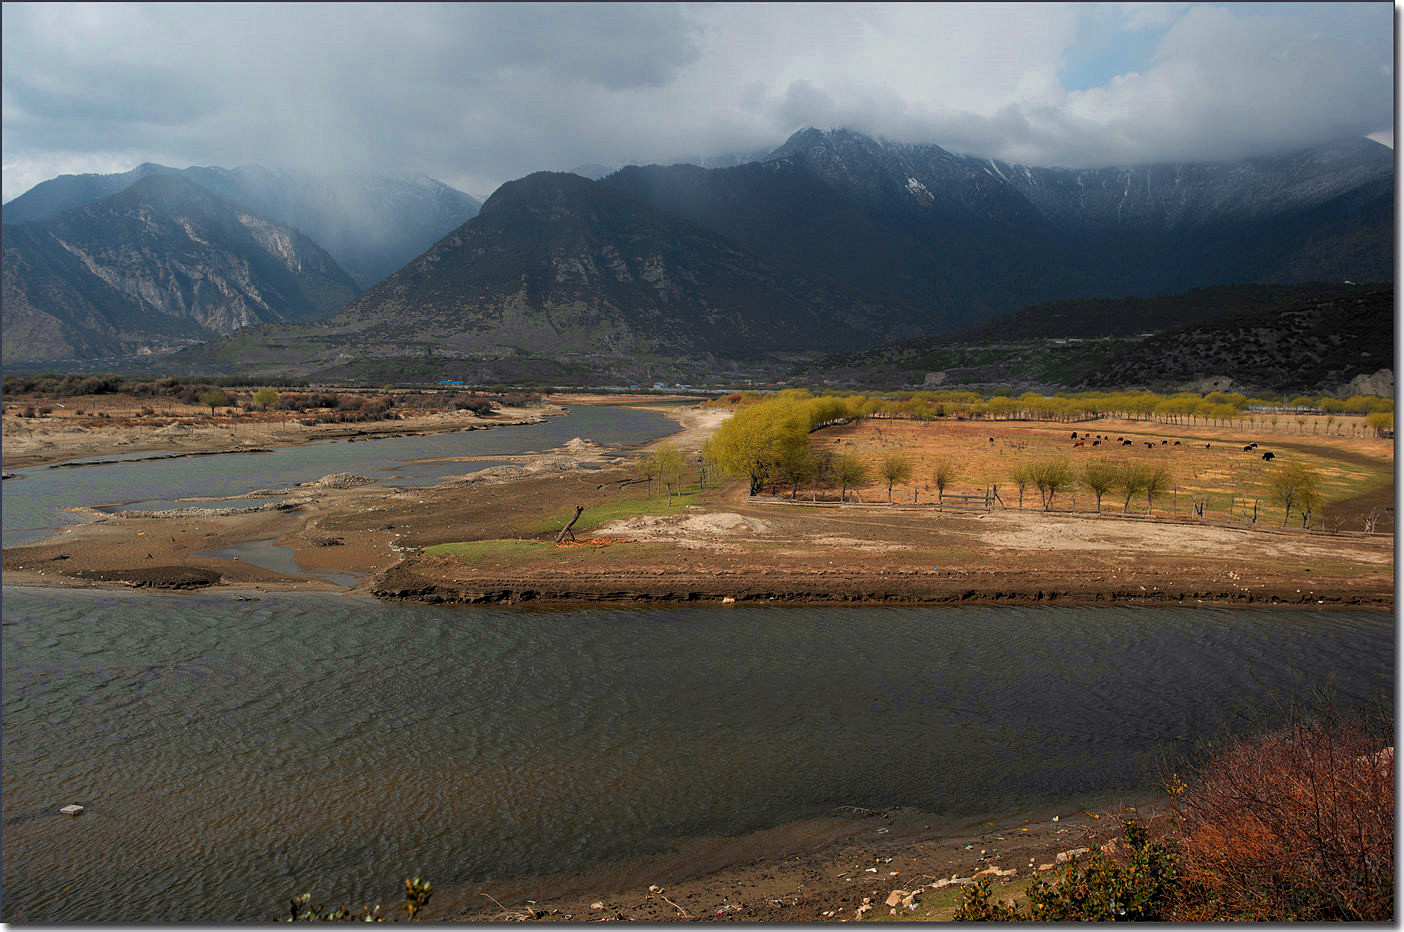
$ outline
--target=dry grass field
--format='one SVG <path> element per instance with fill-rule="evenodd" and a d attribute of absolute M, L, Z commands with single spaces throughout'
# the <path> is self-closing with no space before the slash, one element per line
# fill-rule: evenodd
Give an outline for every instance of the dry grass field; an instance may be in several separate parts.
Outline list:
<path fill-rule="evenodd" d="M 1360 517 L 1375 506 L 1393 507 L 1393 442 L 1349 430 L 1359 418 L 1332 418 L 1329 430 L 1324 416 L 1308 416 L 1303 424 L 1283 419 L 1274 427 L 1264 422 L 1256 428 L 1175 425 L 1143 420 L 1105 419 L 1079 423 L 1035 421 L 985 421 L 869 419 L 813 433 L 814 447 L 823 452 L 857 454 L 869 464 L 869 481 L 858 491 L 864 503 L 887 501 L 887 488 L 877 468 L 885 456 L 900 455 L 912 461 L 912 479 L 893 488 L 893 502 L 935 502 L 937 493 L 932 477 L 937 462 L 946 461 L 956 472 L 945 494 L 983 495 L 986 488 L 996 488 L 1006 507 L 1018 507 L 1019 493 L 1010 476 L 1019 463 L 1052 458 L 1067 460 L 1076 472 L 1089 460 L 1130 461 L 1167 466 L 1174 477 L 1169 491 L 1154 498 L 1153 514 L 1169 516 L 1190 514 L 1195 498 L 1206 501 L 1205 519 L 1238 522 L 1250 520 L 1257 500 L 1260 522 L 1282 523 L 1282 509 L 1272 504 L 1266 481 L 1270 467 L 1297 460 L 1316 469 L 1321 477 L 1327 527 L 1338 519 L 1340 530 L 1363 530 Z M 1055 497 L 1054 510 L 1088 512 L 1096 510 L 1095 497 L 1083 487 Z M 1124 503 L 1113 492 L 1102 500 L 1102 511 L 1121 511 Z M 1027 489 L 1022 507 L 1040 509 L 1038 491 Z M 1146 514 L 1147 500 L 1143 494 L 1130 501 L 1130 512 Z M 1270 465 L 1261 456 L 1267 451 L 1275 455 Z M 1383 520 L 1376 530 L 1385 531 L 1393 526 Z M 1074 432 L 1085 441 L 1080 447 L 1071 437 Z M 1246 452 L 1243 447 L 1255 441 L 1258 449 Z"/>

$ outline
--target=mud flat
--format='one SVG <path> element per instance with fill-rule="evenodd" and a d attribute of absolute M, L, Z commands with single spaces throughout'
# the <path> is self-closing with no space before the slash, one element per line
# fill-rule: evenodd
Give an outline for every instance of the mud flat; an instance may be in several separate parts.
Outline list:
<path fill-rule="evenodd" d="M 109 417 L 75 417 L 19 418 L 7 412 L 3 419 L 4 446 L 3 465 L 7 469 L 58 463 L 73 459 L 151 453 L 166 457 L 250 452 L 317 441 L 350 441 L 431 434 L 537 423 L 564 410 L 556 404 L 527 408 L 502 408 L 484 418 L 467 411 L 444 411 L 408 415 L 401 419 L 344 424 L 308 424 L 273 413 L 211 416 L 197 411 L 183 411 L 173 416 L 134 420 L 119 409 Z M 85 401 L 91 409 L 101 410 L 104 403 L 116 403 L 99 395 Z"/>

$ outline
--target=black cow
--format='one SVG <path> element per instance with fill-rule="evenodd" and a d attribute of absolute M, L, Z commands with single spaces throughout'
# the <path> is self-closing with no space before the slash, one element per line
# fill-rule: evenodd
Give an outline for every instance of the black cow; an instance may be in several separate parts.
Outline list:
<path fill-rule="evenodd" d="M 1132 446 L 1133 442 L 1130 440 L 1122 440 L 1122 446 Z"/>
<path fill-rule="evenodd" d="M 1145 442 L 1145 446 L 1149 449 L 1153 448 L 1156 445 L 1152 442 Z"/>
<path fill-rule="evenodd" d="M 1179 446 L 1182 443 L 1178 440 L 1177 440 L 1173 442 L 1173 445 Z"/>
<path fill-rule="evenodd" d="M 1269 461 L 1274 459 L 1274 454 L 1269 451 L 1263 453 L 1262 457 L 1264 461 Z"/>
<path fill-rule="evenodd" d="M 1242 448 L 1244 452 L 1250 452 L 1254 449 L 1252 445 L 1246 445 Z"/>
<path fill-rule="evenodd" d="M 1161 445 L 1167 445 L 1169 441 L 1165 440 L 1160 441 Z"/>
<path fill-rule="evenodd" d="M 1072 432 L 1071 437 L 1070 439 L 1077 440 L 1078 438 L 1078 433 L 1076 432 Z"/>
<path fill-rule="evenodd" d="M 1101 442 L 1101 440 L 1094 440 L 1092 444 L 1095 447 L 1100 446 Z"/>

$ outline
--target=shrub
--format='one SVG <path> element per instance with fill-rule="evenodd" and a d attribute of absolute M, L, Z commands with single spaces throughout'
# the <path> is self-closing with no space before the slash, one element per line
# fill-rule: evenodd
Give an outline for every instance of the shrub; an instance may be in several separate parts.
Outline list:
<path fill-rule="evenodd" d="M 1066 922 L 1092 920 L 1236 921 L 1389 922 L 1394 918 L 1394 804 L 1393 719 L 1387 708 L 1351 719 L 1329 712 L 1318 720 L 1307 720 L 1293 708 L 1284 727 L 1259 737 L 1228 742 L 1215 748 L 1182 779 L 1177 772 L 1163 778 L 1175 817 L 1153 840 L 1148 827 L 1136 821 L 1122 821 L 1123 844 L 1097 849 L 1069 863 L 1048 881 L 1035 876 L 1020 903 L 993 902 L 987 878 L 967 888 L 955 920 Z"/>
<path fill-rule="evenodd" d="M 1072 861 L 1049 882 L 1036 876 L 1026 890 L 1027 902 L 1014 906 L 991 902 L 987 877 L 966 889 L 962 904 L 953 918 L 957 921 L 1071 922 L 1076 921 L 1149 921 L 1170 919 L 1174 908 L 1179 855 L 1177 843 L 1172 839 L 1152 841 L 1144 825 L 1131 819 L 1122 821 L 1123 839 L 1127 852 L 1122 862 L 1097 849 Z"/>
<path fill-rule="evenodd" d="M 1285 727 L 1255 739 L 1228 744 L 1215 751 L 1188 778 L 1182 806 L 1185 870 L 1179 918 L 1189 921 L 1212 918 L 1239 921 L 1392 921 L 1394 917 L 1394 778 L 1391 717 L 1386 712 L 1350 719 L 1330 713 L 1320 721 L 1307 721 L 1294 711 Z"/>
<path fill-rule="evenodd" d="M 305 893 L 290 900 L 289 915 L 285 921 L 341 921 L 350 922 L 355 921 L 378 922 L 388 921 L 387 917 L 380 915 L 380 904 L 373 907 L 366 906 L 354 912 L 342 905 L 328 911 L 324 904 L 311 905 L 311 893 Z M 432 896 L 432 885 L 427 881 L 417 877 L 404 879 L 406 891 L 404 907 L 408 920 L 414 920 Z"/>

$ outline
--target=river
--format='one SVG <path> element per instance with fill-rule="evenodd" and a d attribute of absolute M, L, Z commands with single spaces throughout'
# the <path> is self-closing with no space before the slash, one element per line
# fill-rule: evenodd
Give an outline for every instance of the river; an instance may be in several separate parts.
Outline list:
<path fill-rule="evenodd" d="M 300 891 L 343 902 L 384 901 L 402 877 L 421 873 L 441 888 L 574 870 L 668 851 L 683 839 L 744 833 L 832 812 L 836 806 L 915 807 L 942 818 L 1027 811 L 1042 804 L 1153 789 L 1156 758 L 1186 752 L 1205 739 L 1271 726 L 1283 704 L 1329 686 L 1341 708 L 1393 697 L 1394 619 L 1371 612 L 1140 607 L 826 607 L 694 606 L 555 610 L 387 605 L 361 596 L 289 593 L 236 602 L 228 592 L 161 593 L 6 588 L 3 593 L 3 919 L 16 922 L 273 920 Z M 416 440 L 492 453 L 547 448 L 539 426 Z M 242 474 L 254 487 L 375 467 L 361 452 L 392 440 L 332 447 L 333 457 L 272 478 Z M 230 456 L 51 471 L 36 480 L 91 473 L 90 486 L 169 463 L 191 472 L 251 457 Z M 91 503 L 173 496 L 169 483 L 84 492 Z M 56 813 L 69 802 L 88 807 L 78 818 Z M 589 436 L 575 423 L 552 437 Z"/>
<path fill-rule="evenodd" d="M 148 510 L 190 506 L 173 500 L 190 497 L 227 498 L 260 489 L 287 488 L 337 472 L 353 472 L 375 479 L 379 485 L 429 485 L 445 477 L 472 472 L 495 463 L 433 461 L 446 457 L 511 455 L 552 449 L 578 436 L 610 447 L 643 443 L 678 431 L 677 422 L 655 412 L 620 407 L 574 405 L 567 414 L 530 425 L 352 442 L 317 442 L 280 448 L 269 452 L 151 459 L 152 454 L 133 454 L 126 457 L 102 457 L 104 464 L 55 468 L 42 466 L 11 470 L 20 477 L 3 482 L 3 545 L 7 547 L 37 540 L 76 520 L 65 508 L 76 506 L 132 506 Z M 256 505 L 267 499 L 214 502 L 211 506 Z"/>

